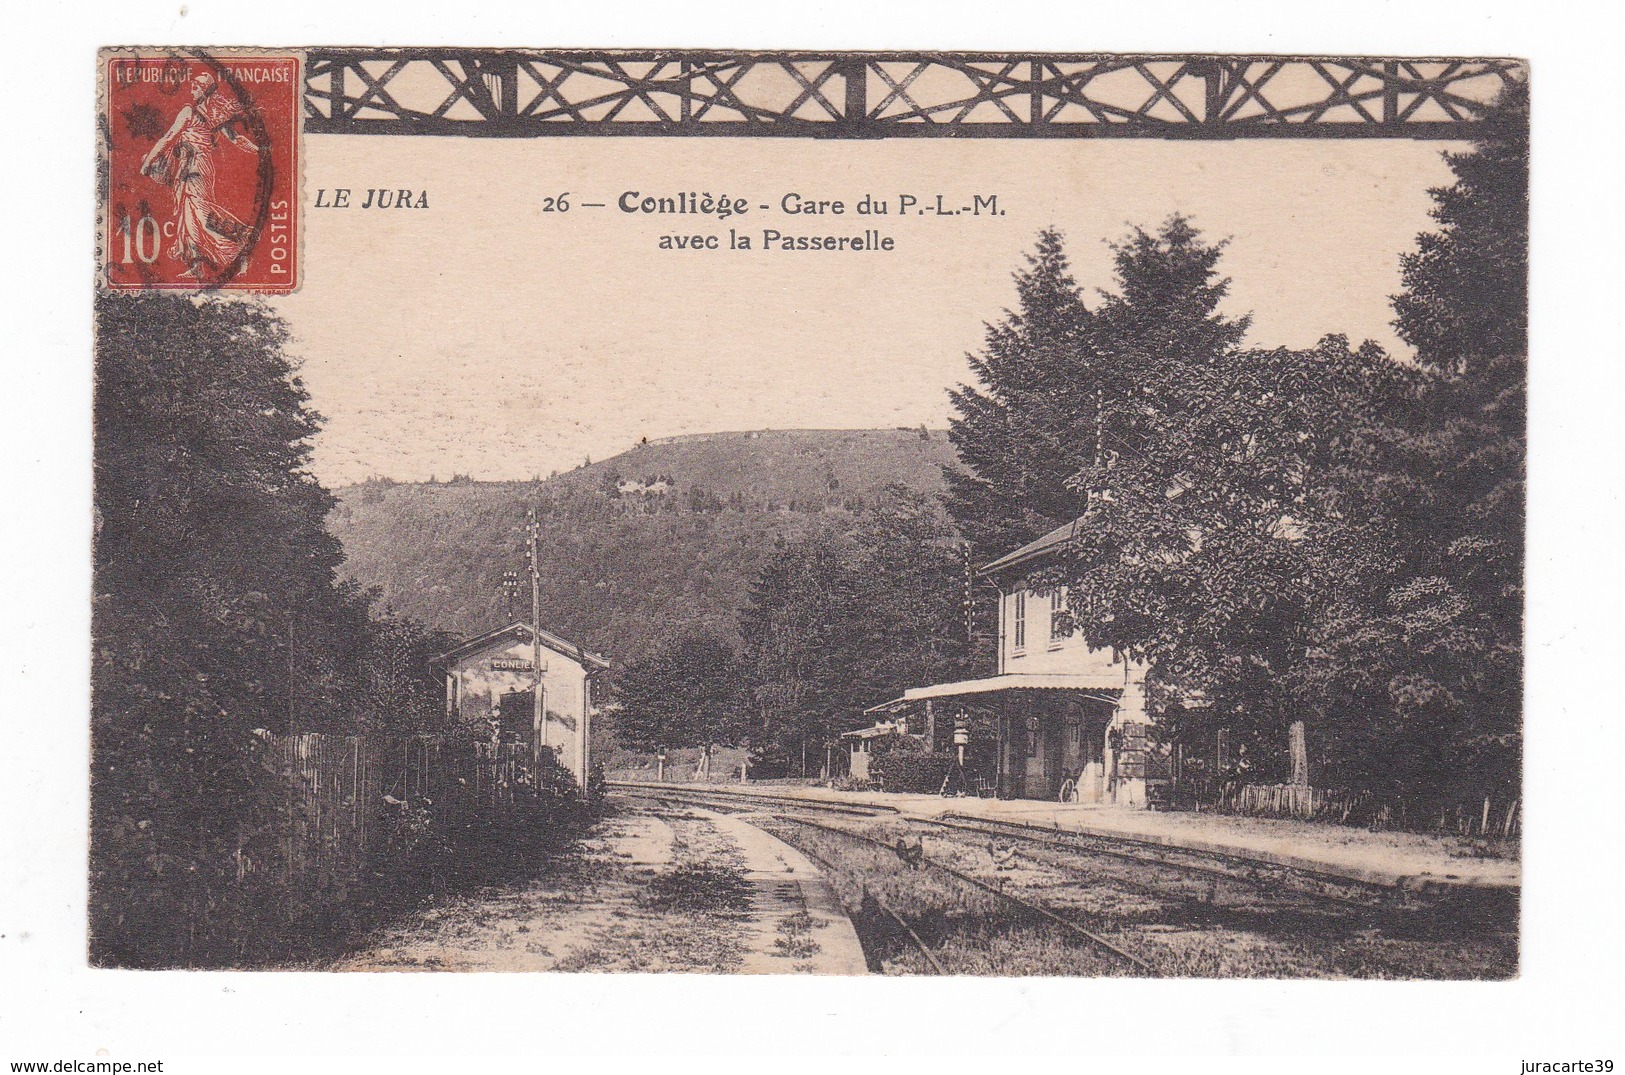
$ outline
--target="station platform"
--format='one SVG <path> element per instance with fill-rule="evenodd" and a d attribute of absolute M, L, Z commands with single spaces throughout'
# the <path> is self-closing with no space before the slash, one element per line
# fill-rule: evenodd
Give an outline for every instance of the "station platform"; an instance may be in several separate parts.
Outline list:
<path fill-rule="evenodd" d="M 1521 887 L 1521 863 L 1517 857 L 1493 857 L 1471 841 L 1452 836 L 1385 831 L 1378 832 L 1326 823 L 1189 812 L 1169 812 L 1100 805 L 1064 804 L 1035 800 L 1005 800 L 884 792 L 846 792 L 808 785 L 616 782 L 644 787 L 727 795 L 765 795 L 824 803 L 876 806 L 910 816 L 933 818 L 957 815 L 1116 838 L 1253 860 L 1367 884 L 1413 891 L 1460 889 L 1515 891 Z"/>

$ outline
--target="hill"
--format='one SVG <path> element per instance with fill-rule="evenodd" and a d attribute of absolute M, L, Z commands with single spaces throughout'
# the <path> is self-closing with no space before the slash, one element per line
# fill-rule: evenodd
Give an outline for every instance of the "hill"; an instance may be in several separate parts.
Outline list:
<path fill-rule="evenodd" d="M 775 544 L 821 527 L 845 529 L 893 483 L 931 495 L 943 490 L 942 469 L 956 458 L 944 432 L 916 429 L 758 431 L 672 438 L 641 444 L 623 454 L 539 481 L 398 483 L 380 479 L 336 490 L 339 501 L 328 526 L 345 546 L 347 576 L 382 593 L 379 607 L 461 635 L 474 634 L 529 610 L 505 608 L 501 583 L 504 572 L 523 568 L 525 511 L 536 505 L 541 525 L 543 624 L 618 661 L 634 658 L 670 627 L 705 624 L 731 630 L 752 580 Z"/>

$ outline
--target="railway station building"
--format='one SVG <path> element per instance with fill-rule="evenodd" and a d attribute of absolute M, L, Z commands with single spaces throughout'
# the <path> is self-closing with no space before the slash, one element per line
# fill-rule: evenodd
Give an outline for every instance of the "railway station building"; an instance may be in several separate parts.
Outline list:
<path fill-rule="evenodd" d="M 1054 561 L 1070 540 L 1076 524 L 1067 524 L 982 567 L 978 574 L 996 583 L 999 589 L 997 666 L 992 677 L 911 688 L 901 697 L 868 710 L 873 717 L 913 714 L 937 749 L 944 749 L 955 724 L 971 709 L 992 715 L 996 730 L 993 793 L 1005 797 L 1144 807 L 1168 786 L 1166 757 L 1146 737 L 1151 720 L 1145 709 L 1145 666 L 1091 645 L 1066 617 L 1066 590 L 1038 582 L 1033 577 Z"/>
<path fill-rule="evenodd" d="M 501 738 L 529 743 L 535 751 L 551 750 L 580 786 L 586 787 L 591 765 L 590 749 L 594 680 L 609 668 L 608 661 L 544 629 L 534 632 L 528 623 L 514 622 L 471 639 L 435 659 L 433 666 L 444 676 L 446 714 L 452 721 L 472 725 L 489 724 Z"/>

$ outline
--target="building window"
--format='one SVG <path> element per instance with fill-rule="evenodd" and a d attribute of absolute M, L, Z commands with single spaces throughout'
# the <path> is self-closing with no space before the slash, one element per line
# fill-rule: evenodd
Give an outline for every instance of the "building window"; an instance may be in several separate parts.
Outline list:
<path fill-rule="evenodd" d="M 1065 622 L 1065 591 L 1059 587 L 1051 591 L 1050 598 L 1050 609 L 1049 640 L 1052 647 L 1058 646 L 1070 633 Z"/>
<path fill-rule="evenodd" d="M 1026 590 L 1017 590 L 1014 595 L 1012 625 L 1012 649 L 1018 653 L 1025 649 L 1026 639 Z"/>

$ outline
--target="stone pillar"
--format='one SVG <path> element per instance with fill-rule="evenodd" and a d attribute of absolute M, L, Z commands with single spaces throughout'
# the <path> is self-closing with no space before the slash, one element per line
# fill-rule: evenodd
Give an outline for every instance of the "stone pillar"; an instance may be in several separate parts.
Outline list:
<path fill-rule="evenodd" d="M 1306 740 L 1306 732 L 1304 720 L 1296 720 L 1289 726 L 1289 748 L 1291 768 L 1290 783 L 1295 786 L 1306 787 L 1310 785 L 1309 764 Z"/>
<path fill-rule="evenodd" d="M 1125 683 L 1116 713 L 1108 732 L 1108 742 L 1105 761 L 1107 774 L 1113 773 L 1115 762 L 1117 778 L 1110 800 L 1118 805 L 1144 807 L 1147 801 L 1145 774 L 1146 759 L 1144 750 L 1123 750 L 1115 754 L 1110 748 L 1111 729 L 1116 729 L 1127 744 L 1126 730 L 1129 725 L 1149 725 L 1150 721 L 1145 708 L 1144 673 L 1142 668 L 1127 666 L 1125 677 Z"/>

